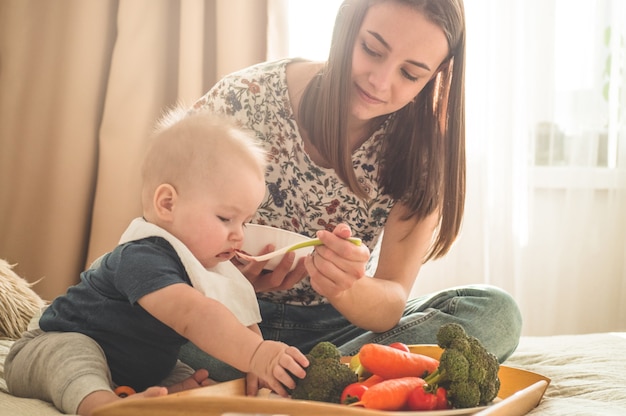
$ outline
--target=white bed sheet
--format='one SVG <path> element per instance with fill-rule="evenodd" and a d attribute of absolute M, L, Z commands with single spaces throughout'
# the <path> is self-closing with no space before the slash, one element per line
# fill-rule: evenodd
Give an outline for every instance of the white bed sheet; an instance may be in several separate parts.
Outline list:
<path fill-rule="evenodd" d="M 569 335 L 542 337 L 523 337 L 517 350 L 504 365 L 520 368 L 538 373 L 550 378 L 551 382 L 541 403 L 528 415 L 537 416 L 626 416 L 626 333 L 597 333 L 599 334 Z M 0 341 L 0 416 L 55 416 L 61 414 L 51 405 L 42 401 L 16 398 L 6 393 L 6 386 L 3 378 L 4 360 L 10 346 L 11 341 Z"/>
<path fill-rule="evenodd" d="M 540 405 L 528 414 L 535 416 L 564 416 L 626 416 L 626 333 L 598 333 L 596 334 L 551 336 L 547 337 L 523 337 L 517 351 L 503 364 L 539 373 L 552 379 Z"/>

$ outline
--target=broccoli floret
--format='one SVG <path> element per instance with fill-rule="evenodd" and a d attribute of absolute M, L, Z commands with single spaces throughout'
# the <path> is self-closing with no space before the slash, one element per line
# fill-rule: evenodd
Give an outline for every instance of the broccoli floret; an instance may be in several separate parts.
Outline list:
<path fill-rule="evenodd" d="M 496 396 L 500 387 L 500 381 L 498 377 L 499 363 L 497 357 L 486 350 L 479 340 L 467 334 L 462 326 L 455 323 L 450 323 L 442 326 L 439 330 L 437 336 L 438 345 L 444 349 L 440 358 L 440 363 L 437 370 L 425 378 L 430 390 L 434 392 L 440 385 L 448 390 L 448 398 L 454 408 L 467 408 L 490 403 Z"/>
<path fill-rule="evenodd" d="M 447 348 L 443 351 L 438 369 L 440 380 L 443 379 L 451 382 L 467 380 L 469 376 L 470 366 L 469 362 L 465 355 L 459 350 Z"/>
<path fill-rule="evenodd" d="M 306 376 L 302 379 L 296 379 L 296 387 L 291 393 L 292 399 L 310 400 L 334 403 L 340 403 L 341 394 L 347 385 L 357 382 L 357 374 L 340 361 L 341 354 L 337 348 L 331 342 L 322 342 L 318 344 L 306 355 L 309 360 L 309 365 L 306 370 Z"/>
<path fill-rule="evenodd" d="M 341 353 L 335 345 L 330 342 L 324 341 L 325 342 L 320 342 L 313 347 L 309 353 L 309 355 L 318 358 L 331 358 L 337 360 L 341 360 Z"/>
<path fill-rule="evenodd" d="M 464 381 L 457 381 L 449 383 L 448 392 L 448 400 L 452 403 L 454 408 L 467 408 L 476 407 L 480 402 L 480 390 L 478 384 L 465 379 Z"/>
<path fill-rule="evenodd" d="M 498 377 L 499 366 L 499 362 L 496 356 L 486 350 L 476 338 L 469 337 L 470 350 L 474 360 L 483 364 L 481 365 L 472 367 L 469 375 L 470 379 L 475 380 L 479 385 L 481 393 L 480 403 L 485 404 L 490 402 L 496 397 L 500 387 L 500 381 Z"/>
<path fill-rule="evenodd" d="M 440 327 L 436 336 L 438 345 L 444 349 L 449 347 L 454 341 L 463 340 L 467 340 L 467 335 L 463 327 L 457 324 L 445 324 Z"/>

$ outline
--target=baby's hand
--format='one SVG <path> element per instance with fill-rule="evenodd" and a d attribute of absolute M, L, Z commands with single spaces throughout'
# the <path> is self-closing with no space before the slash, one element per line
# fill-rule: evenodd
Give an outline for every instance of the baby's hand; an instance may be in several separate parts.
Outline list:
<path fill-rule="evenodd" d="M 246 395 L 251 396 L 257 396 L 258 392 L 261 387 L 266 387 L 262 382 L 257 375 L 249 371 L 246 375 Z"/>
<path fill-rule="evenodd" d="M 295 388 L 296 384 L 290 374 L 300 378 L 304 378 L 306 374 L 304 368 L 309 365 L 308 359 L 296 348 L 287 345 L 281 342 L 271 341 L 263 341 L 257 349 L 251 359 L 250 366 L 250 371 L 258 375 L 261 379 L 267 383 L 268 387 L 281 396 L 288 396 L 285 386 L 290 389 Z"/>

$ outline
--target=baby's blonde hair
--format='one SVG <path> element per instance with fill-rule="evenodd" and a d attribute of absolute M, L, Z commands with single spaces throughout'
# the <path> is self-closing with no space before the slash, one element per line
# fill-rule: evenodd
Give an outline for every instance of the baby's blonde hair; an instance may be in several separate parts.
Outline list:
<path fill-rule="evenodd" d="M 234 174 L 242 167 L 247 167 L 258 172 L 260 178 L 263 178 L 267 164 L 266 153 L 254 136 L 221 117 L 205 111 L 192 113 L 177 108 L 167 112 L 158 122 L 149 148 L 144 159 L 141 172 L 142 176 L 142 203 L 145 210 L 151 206 L 153 194 L 159 185 L 168 183 L 178 190 L 200 186 L 207 183 L 216 175 L 223 175 L 225 168 Z"/>

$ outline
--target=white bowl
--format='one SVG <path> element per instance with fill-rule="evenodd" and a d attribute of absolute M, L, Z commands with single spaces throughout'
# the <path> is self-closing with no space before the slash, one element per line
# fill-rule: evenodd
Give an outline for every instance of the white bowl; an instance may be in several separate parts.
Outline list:
<path fill-rule="evenodd" d="M 246 253 L 252 255 L 259 255 L 264 247 L 269 244 L 273 244 L 276 250 L 298 243 L 310 240 L 310 238 L 290 231 L 284 230 L 274 227 L 248 223 L 244 229 L 244 242 L 241 250 Z M 291 270 L 293 270 L 299 259 L 309 254 L 313 251 L 314 247 L 306 247 L 294 251 L 295 257 Z M 263 268 L 272 271 L 278 264 L 282 260 L 282 256 L 278 256 L 269 260 Z M 238 261 L 246 262 L 243 259 L 239 258 Z"/>

